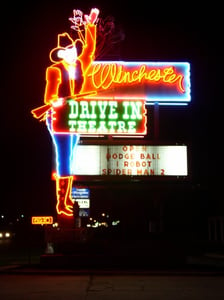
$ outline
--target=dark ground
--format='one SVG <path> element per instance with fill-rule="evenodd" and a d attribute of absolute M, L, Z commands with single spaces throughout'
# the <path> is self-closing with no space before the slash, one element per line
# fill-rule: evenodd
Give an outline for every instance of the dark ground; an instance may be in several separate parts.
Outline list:
<path fill-rule="evenodd" d="M 204 241 L 192 241 L 162 236 L 152 235 L 147 238 L 137 238 L 133 239 L 127 238 L 116 238 L 109 234 L 99 230 L 89 231 L 77 229 L 68 230 L 60 235 L 55 236 L 52 244 L 52 239 L 46 238 L 46 233 L 43 228 L 35 228 L 25 232 L 17 233 L 12 239 L 0 241 L 0 268 L 1 272 L 28 270 L 32 270 L 32 272 L 45 272 L 52 270 L 82 271 L 91 270 L 92 272 L 106 270 L 129 272 L 135 270 L 141 270 L 145 272 L 166 271 L 174 272 L 178 271 L 214 272 L 224 272 L 224 253 L 222 244 L 209 243 Z"/>

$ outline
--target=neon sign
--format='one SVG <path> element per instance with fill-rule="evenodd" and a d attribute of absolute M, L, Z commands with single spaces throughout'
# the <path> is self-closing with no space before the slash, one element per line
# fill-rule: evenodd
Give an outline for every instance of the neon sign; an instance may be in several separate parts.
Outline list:
<path fill-rule="evenodd" d="M 190 64 L 185 62 L 131 62 L 115 61 L 109 62 L 93 61 L 86 74 L 79 94 L 75 95 L 73 92 L 69 94 L 79 97 L 97 94 L 97 96 L 92 96 L 92 99 L 97 99 L 106 97 L 110 97 L 124 99 L 144 99 L 146 105 L 155 103 L 164 104 L 186 104 L 191 101 L 190 70 Z M 58 93 L 58 83 L 61 82 L 61 76 L 56 80 L 54 85 L 52 84 L 52 80 L 56 75 L 58 71 L 51 69 L 47 71 L 47 84 L 50 95 L 45 94 L 45 98 L 55 98 Z M 54 104 L 54 102 L 45 100 L 46 105 L 32 110 L 34 117 L 39 118 L 44 115 Z M 70 79 L 70 85 L 73 83 Z"/>
<path fill-rule="evenodd" d="M 33 216 L 31 220 L 31 223 L 34 225 L 40 225 L 49 224 L 53 224 L 53 217 L 51 216 Z"/>
<path fill-rule="evenodd" d="M 76 155 L 79 149 L 79 135 L 102 135 L 141 136 L 146 134 L 146 105 L 155 103 L 185 105 L 191 100 L 190 93 L 190 64 L 185 62 L 140 62 L 106 61 L 95 60 L 97 33 L 103 25 L 98 17 L 100 11 L 94 7 L 87 16 L 80 10 L 73 10 L 73 17 L 69 18 L 72 23 L 70 33 L 65 32 L 58 34 L 56 46 L 50 52 L 50 59 L 51 63 L 46 70 L 46 83 L 44 95 L 44 105 L 34 109 L 31 112 L 35 118 L 45 121 L 55 147 L 56 161 L 56 195 L 57 199 L 56 210 L 58 214 L 62 214 L 70 217 L 73 216 L 73 208 L 74 202 L 71 195 L 74 171 L 79 163 L 85 164 L 84 160 L 78 160 Z M 106 175 L 110 171 L 104 171 Z"/>
<path fill-rule="evenodd" d="M 170 84 L 176 84 L 180 92 L 184 92 L 184 87 L 182 86 L 183 76 L 182 74 L 176 74 L 173 67 L 159 68 L 150 68 L 147 63 L 143 63 L 137 64 L 137 68 L 133 68 L 133 64 L 129 65 L 120 63 L 103 63 L 99 62 L 94 64 L 92 69 L 92 73 L 88 74 L 91 79 L 92 83 L 96 89 L 102 88 L 105 89 L 111 88 L 112 84 L 120 84 L 125 85 L 134 83 L 151 82 L 160 82 Z"/>
<path fill-rule="evenodd" d="M 115 95 L 121 97 L 125 97 L 130 96 L 139 98 L 144 98 L 147 102 L 148 100 L 158 102 L 170 101 L 175 102 L 189 102 L 191 98 L 190 95 L 190 67 L 189 63 L 167 62 L 130 62 L 116 61 L 108 62 L 95 61 L 92 64 L 88 72 L 83 91 L 92 90 L 97 90 L 99 95 L 103 92 L 103 95 Z"/>
<path fill-rule="evenodd" d="M 66 101 L 66 104 L 54 107 L 52 121 L 52 128 L 53 132 L 68 134 L 74 133 L 85 134 L 112 134 L 127 135 L 146 134 L 145 102 L 142 100 L 122 100 L 110 98 L 101 100 L 83 99 L 77 99 L 75 100 L 71 98 Z"/>

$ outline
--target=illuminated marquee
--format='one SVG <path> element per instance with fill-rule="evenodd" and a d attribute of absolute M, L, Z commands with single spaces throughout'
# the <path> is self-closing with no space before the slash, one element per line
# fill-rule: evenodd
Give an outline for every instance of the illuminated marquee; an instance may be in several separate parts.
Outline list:
<path fill-rule="evenodd" d="M 54 132 L 68 134 L 72 133 L 87 134 L 117 134 L 122 135 L 133 134 L 131 135 L 140 134 L 146 134 L 146 129 L 145 104 L 144 100 L 128 100 L 130 99 L 123 100 L 110 98 L 100 100 L 94 99 L 68 99 L 65 105 L 54 107 L 52 122 L 52 129 Z"/>
<path fill-rule="evenodd" d="M 147 176 L 151 175 L 162 176 L 188 176 L 187 150 L 187 146 L 170 145 L 162 146 L 136 145 L 79 145 L 76 151 L 76 163 L 72 167 L 72 171 L 74 175 L 126 175 L 131 176 L 135 175 L 140 176 Z"/>

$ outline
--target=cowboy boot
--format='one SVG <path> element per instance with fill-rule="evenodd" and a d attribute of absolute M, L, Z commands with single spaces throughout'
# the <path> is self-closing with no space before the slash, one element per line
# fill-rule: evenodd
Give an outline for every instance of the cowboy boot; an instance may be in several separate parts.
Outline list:
<path fill-rule="evenodd" d="M 72 216 L 73 214 L 73 203 L 71 199 L 71 193 L 72 183 L 71 176 L 66 176 L 68 177 L 56 177 L 56 186 L 57 200 L 56 209 L 58 214 L 63 214 L 67 216 Z"/>
<path fill-rule="evenodd" d="M 65 203 L 67 208 L 68 206 L 71 209 L 73 209 L 74 204 L 74 200 L 73 202 L 71 195 L 72 195 L 72 190 L 73 176 L 69 176 L 67 177 L 69 181 L 68 186 L 68 192 Z"/>

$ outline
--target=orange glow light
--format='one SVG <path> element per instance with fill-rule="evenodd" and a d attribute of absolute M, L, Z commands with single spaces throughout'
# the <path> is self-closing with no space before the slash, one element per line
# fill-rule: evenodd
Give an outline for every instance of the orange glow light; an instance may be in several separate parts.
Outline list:
<path fill-rule="evenodd" d="M 85 28 L 85 32 L 86 38 L 83 48 L 82 52 L 74 64 L 69 64 L 65 62 L 67 61 L 62 60 L 54 64 L 47 68 L 46 73 L 46 80 L 47 82 L 45 92 L 44 100 L 45 104 L 50 104 L 53 100 L 57 100 L 60 96 L 60 92 L 59 88 L 64 89 L 66 83 L 63 82 L 62 77 L 61 69 L 63 68 L 69 72 L 69 69 L 72 65 L 75 69 L 79 64 L 82 71 L 84 81 L 83 86 L 85 86 L 85 82 L 86 74 L 90 66 L 93 61 L 96 44 L 96 25 L 92 24 L 88 24 Z M 68 86 L 70 97 L 75 95 L 75 78 L 70 78 L 69 82 L 68 80 L 69 88 Z M 52 53 L 59 48 L 59 38 L 66 36 L 72 40 L 70 36 L 66 33 L 58 34 L 58 47 L 53 49 L 50 53 L 50 59 L 54 62 L 52 58 Z M 73 42 L 74 46 L 77 41 L 83 44 L 83 40 L 79 39 Z M 81 88 L 80 93 L 85 92 L 85 88 Z"/>
<path fill-rule="evenodd" d="M 113 62 L 111 63 L 107 63 L 95 62 L 87 76 L 90 78 L 90 81 L 95 89 L 101 89 L 106 90 L 113 87 L 117 85 L 144 84 L 151 84 L 160 83 L 170 85 L 176 85 L 180 93 L 185 91 L 183 84 L 183 74 L 177 74 L 173 66 L 149 66 L 143 63 L 134 66 L 131 64 L 125 64 Z"/>
<path fill-rule="evenodd" d="M 53 217 L 51 216 L 33 216 L 31 220 L 32 224 L 35 225 L 51 224 L 53 224 Z"/>
<path fill-rule="evenodd" d="M 58 214 L 61 214 L 69 217 L 73 216 L 73 204 L 74 204 L 71 197 L 72 184 L 73 180 L 73 176 L 66 176 L 64 177 L 56 177 L 56 182 L 57 200 L 56 209 Z"/>

